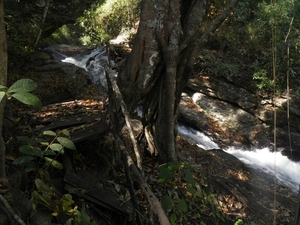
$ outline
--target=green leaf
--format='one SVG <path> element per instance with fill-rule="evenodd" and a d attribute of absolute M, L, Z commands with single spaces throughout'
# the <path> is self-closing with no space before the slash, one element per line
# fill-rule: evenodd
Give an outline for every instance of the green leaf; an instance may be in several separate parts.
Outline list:
<path fill-rule="evenodd" d="M 56 160 L 46 157 L 44 158 L 46 161 L 46 165 L 50 165 L 55 168 L 59 169 L 63 169 L 63 165 L 59 162 Z"/>
<path fill-rule="evenodd" d="M 161 166 L 158 168 L 159 172 L 159 177 L 165 180 L 167 180 L 172 176 L 172 172 L 168 169 L 168 165 L 163 165 L 165 166 Z"/>
<path fill-rule="evenodd" d="M 177 208 L 179 211 L 186 212 L 187 211 L 187 207 L 186 203 L 184 199 L 179 199 L 178 203 L 177 204 Z"/>
<path fill-rule="evenodd" d="M 17 139 L 24 142 L 28 144 L 32 143 L 34 141 L 32 139 L 26 136 L 17 136 Z"/>
<path fill-rule="evenodd" d="M 178 169 L 179 165 L 178 162 L 169 162 L 168 164 L 168 168 L 170 171 L 174 171 Z"/>
<path fill-rule="evenodd" d="M 30 92 L 36 89 L 37 87 L 37 83 L 30 79 L 24 78 L 26 79 L 21 79 L 17 81 L 13 84 L 12 84 L 8 90 L 9 93 L 15 92 L 20 93 L 26 92 Z"/>
<path fill-rule="evenodd" d="M 50 145 L 50 149 L 54 151 L 56 151 L 62 154 L 64 153 L 64 149 L 62 145 L 57 143 L 54 143 Z"/>
<path fill-rule="evenodd" d="M 34 179 L 36 180 L 34 181 L 37 188 L 39 190 L 43 193 L 45 193 L 52 194 L 53 192 L 53 190 L 40 179 L 36 178 L 38 179 Z"/>
<path fill-rule="evenodd" d="M 69 137 L 70 135 L 69 130 L 65 129 L 63 129 L 62 132 L 64 135 Z"/>
<path fill-rule="evenodd" d="M 0 91 L 0 103 L 4 97 L 6 93 L 2 91 Z"/>
<path fill-rule="evenodd" d="M 81 214 L 83 222 L 84 225 L 90 225 L 90 218 L 88 214 L 83 210 L 81 210 Z"/>
<path fill-rule="evenodd" d="M 54 136 L 56 136 L 56 133 L 50 130 L 47 130 L 43 132 L 43 135 Z"/>
<path fill-rule="evenodd" d="M 19 149 L 19 151 L 25 154 L 30 155 L 37 156 L 41 158 L 43 157 L 42 150 L 41 152 L 40 148 L 31 146 L 29 145 L 23 145 L 25 146 L 21 146 Z"/>
<path fill-rule="evenodd" d="M 40 108 L 42 107 L 42 104 L 40 100 L 36 95 L 29 93 L 24 92 L 24 93 L 17 92 L 12 95 L 12 97 L 16 98 L 16 99 L 24 104 L 35 106 L 35 107 Z"/>
<path fill-rule="evenodd" d="M 36 141 L 42 145 L 44 145 L 48 146 L 49 144 L 49 142 L 43 138 L 37 138 Z"/>
<path fill-rule="evenodd" d="M 26 167 L 25 170 L 26 173 L 28 173 L 35 170 L 37 168 L 33 167 Z"/>
<path fill-rule="evenodd" d="M 72 150 L 76 150 L 76 146 L 75 145 L 70 139 L 63 137 L 58 137 L 57 140 L 62 146 Z"/>
<path fill-rule="evenodd" d="M 172 213 L 170 217 L 170 221 L 172 225 L 174 225 L 176 222 L 177 221 L 177 217 L 175 213 Z"/>
<path fill-rule="evenodd" d="M 13 161 L 13 164 L 18 165 L 22 165 L 35 159 L 34 157 L 30 156 L 23 156 L 18 158 Z"/>
<path fill-rule="evenodd" d="M 56 154 L 55 152 L 51 150 L 48 150 L 43 152 L 43 156 L 57 155 Z"/>
<path fill-rule="evenodd" d="M 40 204 L 41 204 L 47 207 L 50 207 L 50 203 L 45 200 L 37 191 L 33 191 L 32 194 L 34 200 Z"/>
<path fill-rule="evenodd" d="M 189 185 L 186 185 L 186 188 L 189 193 L 193 195 L 195 195 L 196 192 L 194 188 Z"/>
<path fill-rule="evenodd" d="M 0 85 L 0 90 L 4 90 L 2 91 L 6 92 L 7 87 L 2 85 Z"/>
<path fill-rule="evenodd" d="M 168 210 L 170 210 L 172 207 L 172 202 L 171 198 L 167 195 L 164 195 L 161 200 L 161 204 L 163 209 Z"/>
<path fill-rule="evenodd" d="M 243 225 L 245 223 L 240 219 L 239 219 L 233 224 L 236 225 Z"/>
<path fill-rule="evenodd" d="M 191 172 L 191 171 L 188 170 L 186 174 L 185 175 L 185 179 L 188 184 L 195 185 L 196 183 Z"/>

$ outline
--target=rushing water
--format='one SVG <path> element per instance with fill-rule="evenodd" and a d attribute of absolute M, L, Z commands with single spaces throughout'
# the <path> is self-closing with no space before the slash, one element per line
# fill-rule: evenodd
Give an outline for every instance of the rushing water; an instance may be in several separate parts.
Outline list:
<path fill-rule="evenodd" d="M 271 152 L 269 148 L 259 149 L 249 149 L 249 151 L 232 147 L 229 147 L 225 152 L 232 154 L 248 166 L 257 170 L 260 170 L 273 175 L 275 174 L 279 183 L 290 188 L 296 193 L 300 184 L 300 162 L 297 163 L 290 160 L 285 156 L 278 152 L 276 153 Z M 50 49 L 53 57 L 58 61 L 66 63 L 70 63 L 85 69 L 91 77 L 94 83 L 100 84 L 106 88 L 107 86 L 104 67 L 102 67 L 102 63 L 106 63 L 108 59 L 105 47 L 97 47 L 88 54 L 69 57 Z M 211 138 L 200 132 L 188 127 L 179 124 L 178 128 L 179 134 L 194 142 L 203 149 L 207 150 L 220 148 Z"/>
<path fill-rule="evenodd" d="M 272 175 L 276 174 L 277 179 L 279 184 L 286 186 L 293 190 L 296 193 L 300 184 L 300 162 L 294 162 L 290 160 L 279 152 L 271 152 L 269 148 L 258 149 L 254 148 L 248 150 L 230 147 L 224 151 L 235 156 L 246 165 L 254 169 L 259 170 Z M 178 129 L 179 134 L 192 141 L 196 144 L 203 149 L 207 150 L 214 149 L 218 149 L 219 147 L 212 139 L 201 132 L 185 126 L 179 124 Z"/>

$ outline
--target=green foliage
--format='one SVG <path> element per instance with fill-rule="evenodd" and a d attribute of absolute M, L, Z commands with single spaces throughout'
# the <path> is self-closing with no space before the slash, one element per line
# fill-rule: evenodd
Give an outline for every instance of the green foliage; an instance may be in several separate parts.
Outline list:
<path fill-rule="evenodd" d="M 105 1 L 100 1 L 92 6 L 90 9 L 85 11 L 84 13 L 77 21 L 74 25 L 66 25 L 61 28 L 53 34 L 51 39 L 58 43 L 77 43 L 76 38 L 81 43 L 85 45 L 103 45 L 109 40 L 116 37 L 121 31 L 128 30 L 135 27 L 139 17 L 140 9 L 140 0 L 109 0 Z M 48 39 L 48 44 L 52 41 Z"/>
<path fill-rule="evenodd" d="M 230 78 L 238 76 L 240 73 L 239 65 L 233 62 L 226 62 L 223 58 L 219 58 L 217 54 L 215 54 L 212 52 L 207 50 L 203 50 L 201 57 L 201 59 L 203 62 L 203 67 L 204 71 L 212 76 Z"/>
<path fill-rule="evenodd" d="M 261 90 L 272 90 L 273 84 L 272 80 L 270 79 L 266 70 L 264 69 L 263 69 L 259 71 L 254 73 L 253 75 L 253 79 L 256 80 L 258 80 L 257 87 Z"/>
<path fill-rule="evenodd" d="M 34 106 L 38 108 L 42 108 L 42 103 L 38 97 L 30 93 L 29 93 L 37 88 L 37 83 L 30 79 L 20 79 L 13 84 L 8 88 L 4 86 L 0 85 L 0 102 L 5 96 L 9 99 L 14 98 L 21 102 L 25 104 Z"/>
<path fill-rule="evenodd" d="M 70 189 L 69 193 L 62 195 L 56 192 L 54 188 L 46 184 L 43 180 L 47 181 L 51 179 L 47 169 L 50 168 L 63 169 L 63 165 L 56 159 L 59 154 L 64 154 L 64 149 L 76 150 L 74 143 L 69 138 L 69 134 L 68 130 L 63 130 L 57 133 L 50 130 L 46 130 L 39 137 L 31 138 L 24 136 L 17 137 L 21 141 L 26 143 L 18 149 L 24 156 L 16 158 L 12 164 L 24 166 L 26 172 L 32 172 L 43 179 L 35 178 L 34 182 L 36 189 L 32 192 L 33 202 L 33 211 L 36 212 L 38 207 L 42 206 L 51 212 L 54 217 L 58 216 L 60 214 L 65 214 L 70 218 L 66 221 L 66 225 L 96 225 L 96 224 L 85 211 L 85 207 L 78 208 L 78 206 L 74 206 L 75 202 L 71 194 L 74 194 L 80 197 L 87 192 L 81 189 Z"/>
<path fill-rule="evenodd" d="M 75 150 L 76 148 L 73 142 L 68 138 L 70 133 L 66 130 L 63 130 L 57 134 L 52 131 L 44 131 L 40 137 L 32 138 L 21 136 L 17 138 L 21 141 L 26 143 L 18 149 L 24 156 L 17 158 L 12 163 L 16 165 L 21 165 L 25 167 L 25 172 L 32 172 L 30 171 L 37 172 L 40 168 L 39 174 L 47 174 L 45 168 L 52 167 L 58 169 L 63 169 L 63 165 L 58 161 L 56 159 L 59 154 L 64 154 L 64 149 L 66 148 L 71 150 Z M 62 135 L 68 136 L 64 138 Z M 52 156 L 53 158 L 48 157 Z M 49 175 L 46 176 L 49 177 Z"/>
<path fill-rule="evenodd" d="M 239 219 L 233 224 L 236 225 L 244 225 L 244 222 L 240 219 Z"/>
<path fill-rule="evenodd" d="M 207 69 L 214 74 L 221 72 L 224 76 L 228 76 L 228 71 L 235 71 L 227 65 L 221 67 L 220 64 L 230 60 L 231 64 L 240 65 L 239 72 L 246 76 L 252 76 L 254 84 L 256 84 L 259 92 L 270 92 L 274 85 L 272 70 L 272 40 L 275 40 L 276 50 L 276 79 L 275 83 L 279 93 L 284 91 L 286 87 L 286 74 L 290 71 L 294 71 L 290 75 L 290 88 L 294 90 L 298 89 L 300 82 L 299 74 L 300 68 L 299 54 L 300 48 L 300 41 L 299 37 L 300 33 L 300 2 L 292 0 L 281 0 L 277 1 L 272 4 L 271 2 L 255 0 L 246 0 L 238 3 L 231 15 L 217 31 L 207 44 L 207 48 L 213 52 L 218 52 L 222 59 L 215 57 L 204 62 L 212 62 L 203 69 Z M 272 28 L 275 28 L 275 35 L 272 36 Z M 223 69 L 226 72 L 222 73 Z"/>
<path fill-rule="evenodd" d="M 36 212 L 38 207 L 42 206 L 52 212 L 52 216 L 56 217 L 61 213 L 67 214 L 70 218 L 66 221 L 66 225 L 70 224 L 71 225 L 96 225 L 96 223 L 91 220 L 90 216 L 86 213 L 84 207 L 79 210 L 77 206 L 74 206 L 75 202 L 71 194 L 67 193 L 68 194 L 60 195 L 52 186 L 51 188 L 45 183 L 40 179 L 35 179 L 34 183 L 35 183 L 36 190 L 32 191 L 34 213 Z"/>
<path fill-rule="evenodd" d="M 194 167 L 187 163 L 171 162 L 169 163 L 163 164 L 158 167 L 159 177 L 158 183 L 166 186 L 167 192 L 161 199 L 161 203 L 164 210 L 169 213 L 170 219 L 171 224 L 184 224 L 188 221 L 196 220 L 197 221 L 201 221 L 201 214 L 207 214 L 208 212 L 217 220 L 223 220 L 217 206 L 214 202 L 215 195 L 206 193 L 199 182 L 195 180 L 194 176 L 197 171 Z M 178 183 L 183 181 L 185 182 L 185 187 L 179 187 Z M 205 224 L 203 221 L 199 224 Z"/>

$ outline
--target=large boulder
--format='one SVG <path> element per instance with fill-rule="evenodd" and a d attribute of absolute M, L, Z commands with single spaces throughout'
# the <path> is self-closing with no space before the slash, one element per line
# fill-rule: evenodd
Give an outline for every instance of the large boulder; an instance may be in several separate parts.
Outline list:
<path fill-rule="evenodd" d="M 272 148 L 274 141 L 274 109 L 276 112 L 276 143 L 279 148 L 286 156 L 292 149 L 294 152 L 289 155 L 299 156 L 295 151 L 300 151 L 300 127 L 298 121 L 300 121 L 300 96 L 294 93 L 289 96 L 283 96 L 272 99 L 268 98 L 263 98 L 253 93 L 253 89 L 242 85 L 240 81 L 236 83 L 232 80 L 221 79 L 213 77 L 200 76 L 191 78 L 187 86 L 186 92 L 183 96 L 178 110 L 179 120 L 186 123 L 199 130 L 203 131 L 214 138 L 222 146 L 230 145 L 237 146 L 254 146 L 260 148 L 268 146 Z M 289 105 L 289 114 L 287 109 Z"/>

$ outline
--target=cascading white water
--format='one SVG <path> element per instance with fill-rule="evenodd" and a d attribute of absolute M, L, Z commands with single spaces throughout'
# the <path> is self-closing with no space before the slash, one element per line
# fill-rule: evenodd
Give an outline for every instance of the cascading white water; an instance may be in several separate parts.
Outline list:
<path fill-rule="evenodd" d="M 269 148 L 257 149 L 253 148 L 248 150 L 232 147 L 230 147 L 224 151 L 235 156 L 246 165 L 254 169 L 259 170 L 272 175 L 276 174 L 277 179 L 278 183 L 287 187 L 291 189 L 292 191 L 297 192 L 300 184 L 300 162 L 297 163 L 290 160 L 279 152 L 271 152 Z M 200 147 L 205 150 L 216 149 L 220 148 L 214 141 L 203 133 L 182 125 L 178 125 L 178 130 L 179 134 L 192 141 Z"/>
<path fill-rule="evenodd" d="M 300 182 L 300 163 L 290 161 L 286 156 L 282 156 L 281 153 L 271 153 L 269 148 L 259 149 L 249 149 L 249 151 L 232 147 L 229 147 L 225 152 L 232 154 L 248 166 L 255 169 L 264 171 L 265 173 L 276 174 L 279 183 L 288 187 L 293 191 L 297 193 Z M 92 78 L 94 83 L 99 84 L 107 88 L 106 77 L 104 68 L 100 65 L 107 62 L 108 59 L 105 47 L 99 47 L 92 50 L 88 55 L 81 55 L 73 57 L 67 57 L 60 53 L 56 54 L 54 50 L 51 50 L 53 57 L 62 62 L 73 64 L 86 70 Z M 178 129 L 179 134 L 192 141 L 204 150 L 216 149 L 220 148 L 211 138 L 200 132 L 179 124 Z"/>
<path fill-rule="evenodd" d="M 73 57 L 70 57 L 62 54 L 50 48 L 46 49 L 51 52 L 52 56 L 58 61 L 65 63 L 69 63 L 77 66 L 86 70 L 90 76 L 92 80 L 93 83 L 101 85 L 107 90 L 107 83 L 106 78 L 105 71 L 102 65 L 108 61 L 108 57 L 106 49 L 106 47 L 102 46 L 104 47 L 97 47 L 90 51 L 90 53 L 83 55 L 77 55 Z"/>

